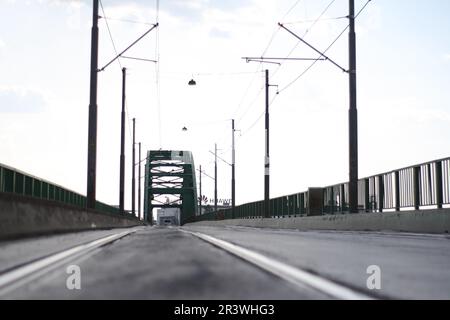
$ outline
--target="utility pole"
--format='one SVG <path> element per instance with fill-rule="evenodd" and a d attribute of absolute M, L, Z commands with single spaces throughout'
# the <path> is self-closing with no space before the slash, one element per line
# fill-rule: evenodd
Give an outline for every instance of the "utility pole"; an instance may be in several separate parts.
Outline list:
<path fill-rule="evenodd" d="M 270 195 L 270 191 L 269 187 L 270 179 L 270 167 L 269 144 L 269 86 L 270 88 L 269 81 L 269 71 L 267 68 L 265 71 L 265 86 L 266 90 L 265 105 L 265 158 L 264 160 L 265 166 L 264 165 L 265 170 L 264 172 L 265 176 L 264 183 L 264 217 L 269 219 L 270 215 L 270 207 L 269 209 L 270 201 L 269 203 Z"/>
<path fill-rule="evenodd" d="M 132 152 L 132 215 L 135 216 L 135 118 L 133 118 L 133 133 Z"/>
<path fill-rule="evenodd" d="M 356 46 L 355 23 L 355 19 L 354 0 L 349 0 L 349 92 L 349 147 L 349 207 L 350 213 L 358 213 L 358 123 L 356 93 Z"/>
<path fill-rule="evenodd" d="M 207 177 L 215 181 L 215 209 L 217 212 L 217 183 L 216 185 L 217 177 L 217 173 L 215 178 L 209 175 L 205 172 L 202 169 L 201 164 L 199 169 L 197 169 L 200 173 L 200 198 L 201 200 L 203 196 L 202 191 L 202 176 L 203 174 Z M 200 210 L 202 206 L 200 203 Z M 201 210 L 200 213 L 202 213 Z"/>
<path fill-rule="evenodd" d="M 120 213 L 124 214 L 124 202 L 125 168 L 125 112 L 125 102 L 126 96 L 125 98 L 126 82 L 126 68 L 122 68 L 122 100 L 121 123 L 121 140 L 120 163 L 120 182 L 119 199 L 119 203 Z"/>
<path fill-rule="evenodd" d="M 138 145 L 139 147 L 139 158 L 138 175 L 138 215 L 139 221 L 141 218 L 141 143 L 140 141 Z"/>
<path fill-rule="evenodd" d="M 356 84 L 356 46 L 355 23 L 355 15 L 354 0 L 349 0 L 349 70 L 347 70 L 311 45 L 306 41 L 280 23 L 279 26 L 287 31 L 296 38 L 321 55 L 321 57 L 330 62 L 344 72 L 349 72 L 349 184 L 348 193 L 349 202 L 348 204 L 350 213 L 358 213 L 358 126 Z"/>
<path fill-rule="evenodd" d="M 96 165 L 97 143 L 97 94 L 98 60 L 98 43 L 99 33 L 98 29 L 99 9 L 99 0 L 93 0 L 93 21 L 91 33 L 91 56 L 90 79 L 90 96 L 88 128 L 88 152 L 87 175 L 87 208 L 91 209 L 95 209 L 96 199 Z"/>
<path fill-rule="evenodd" d="M 199 173 L 200 171 L 199 180 L 199 191 L 200 195 L 199 208 L 199 215 L 203 214 L 202 213 L 202 168 L 200 164 L 200 168 Z"/>
<path fill-rule="evenodd" d="M 90 99 L 89 108 L 88 131 L 88 146 L 87 181 L 87 209 L 95 209 L 96 203 L 96 171 L 97 149 L 97 94 L 98 72 L 104 71 L 104 70 L 127 51 L 159 25 L 158 23 L 155 24 L 147 31 L 124 50 L 110 61 L 110 62 L 100 69 L 98 67 L 98 63 L 99 31 L 98 27 L 99 13 L 99 0 L 93 0 L 93 20 L 91 32 L 91 54 L 90 77 Z M 155 62 L 154 60 L 142 59 L 137 59 L 146 61 Z"/>
<path fill-rule="evenodd" d="M 231 163 L 232 171 L 232 190 L 231 194 L 232 200 L 232 219 L 234 219 L 235 209 L 235 121 L 236 120 L 232 119 L 232 165 Z"/>
<path fill-rule="evenodd" d="M 217 212 L 217 142 L 215 145 L 215 174 L 214 178 L 215 182 L 214 196 L 214 200 L 215 212 Z"/>

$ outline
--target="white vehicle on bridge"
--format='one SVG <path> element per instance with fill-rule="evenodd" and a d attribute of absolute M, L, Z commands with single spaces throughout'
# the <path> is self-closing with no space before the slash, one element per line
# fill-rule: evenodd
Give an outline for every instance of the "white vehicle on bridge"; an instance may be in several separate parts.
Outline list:
<path fill-rule="evenodd" d="M 157 210 L 157 223 L 159 226 L 174 225 L 180 225 L 180 209 L 178 208 L 162 208 Z"/>

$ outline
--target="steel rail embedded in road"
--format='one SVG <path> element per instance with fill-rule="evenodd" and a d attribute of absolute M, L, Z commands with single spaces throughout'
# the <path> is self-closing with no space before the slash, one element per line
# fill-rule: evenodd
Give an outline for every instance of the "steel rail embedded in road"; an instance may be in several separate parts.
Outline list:
<path fill-rule="evenodd" d="M 52 267 L 58 266 L 62 262 L 64 262 L 68 259 L 75 259 L 87 254 L 98 248 L 111 243 L 139 230 L 141 228 L 133 228 L 133 229 L 103 237 L 93 241 L 70 248 L 60 252 L 56 253 L 8 270 L 0 274 L 0 295 L 1 295 L 22 285 L 34 279 L 41 274 L 42 271 L 45 271 L 44 274 L 53 269 Z"/>
<path fill-rule="evenodd" d="M 238 246 L 234 244 L 202 233 L 179 229 L 182 232 L 188 233 L 201 239 L 240 258 L 289 282 L 297 286 L 304 287 L 305 285 L 336 299 L 349 300 L 372 300 L 376 298 L 370 296 L 322 277 L 313 274 L 273 259 L 251 250 Z"/>

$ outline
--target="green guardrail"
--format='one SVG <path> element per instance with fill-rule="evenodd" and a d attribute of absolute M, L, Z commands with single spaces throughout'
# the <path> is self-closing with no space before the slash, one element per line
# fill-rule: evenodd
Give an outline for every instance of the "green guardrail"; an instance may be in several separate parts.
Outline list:
<path fill-rule="evenodd" d="M 435 207 L 440 208 L 450 205 L 450 158 L 444 158 L 363 178 L 358 180 L 358 212 L 382 212 L 386 210 L 418 210 Z M 348 200 L 349 196 L 348 183 L 343 183 L 321 188 L 311 188 L 304 192 L 270 199 L 269 204 L 270 217 L 283 217 L 345 213 L 349 212 Z M 264 213 L 264 200 L 235 206 L 234 211 L 230 208 L 195 216 L 190 222 L 194 221 L 234 219 L 244 219 L 261 218 Z"/>
<path fill-rule="evenodd" d="M 81 208 L 86 208 L 86 197 L 80 194 L 40 178 L 33 176 L 11 167 L 1 164 L 0 165 L 0 192 L 9 193 L 54 201 Z M 97 201 L 96 204 L 96 210 L 103 212 L 114 214 L 119 214 L 120 212 L 119 208 Z"/>

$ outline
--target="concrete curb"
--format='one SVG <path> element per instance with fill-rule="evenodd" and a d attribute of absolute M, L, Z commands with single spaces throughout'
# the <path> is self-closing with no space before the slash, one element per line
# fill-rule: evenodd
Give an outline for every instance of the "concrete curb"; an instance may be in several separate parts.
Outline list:
<path fill-rule="evenodd" d="M 292 217 L 261 219 L 243 219 L 195 222 L 186 225 L 225 226 L 242 226 L 264 228 L 293 229 L 304 230 L 330 230 L 353 231 L 389 231 L 419 233 L 433 233 L 438 234 L 450 232 L 450 209 L 432 209 L 429 210 L 393 212 L 375 213 L 347 214 L 328 215 L 305 217 Z"/>
<path fill-rule="evenodd" d="M 129 216 L 116 215 L 83 209 L 53 201 L 45 200 L 5 193 L 0 193 L 0 239 L 8 239 L 47 234 L 87 230 L 130 227 L 144 224 L 143 222 Z"/>

